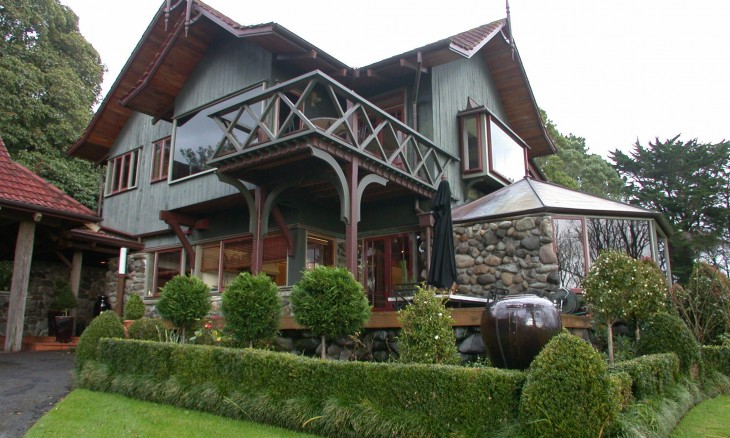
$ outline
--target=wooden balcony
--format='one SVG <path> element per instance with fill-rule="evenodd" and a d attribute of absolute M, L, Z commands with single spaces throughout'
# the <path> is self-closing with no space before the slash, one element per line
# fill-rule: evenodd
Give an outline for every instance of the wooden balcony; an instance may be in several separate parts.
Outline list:
<path fill-rule="evenodd" d="M 442 174 L 459 158 L 443 150 L 430 140 L 320 71 L 315 71 L 259 92 L 248 99 L 210 115 L 222 130 L 222 137 L 214 154 L 207 164 L 221 172 L 260 185 L 283 176 L 299 175 L 313 166 L 301 165 L 304 159 L 317 153 L 314 149 L 322 151 L 340 162 L 356 162 L 364 172 L 376 174 L 407 189 L 428 197 L 434 192 Z"/>

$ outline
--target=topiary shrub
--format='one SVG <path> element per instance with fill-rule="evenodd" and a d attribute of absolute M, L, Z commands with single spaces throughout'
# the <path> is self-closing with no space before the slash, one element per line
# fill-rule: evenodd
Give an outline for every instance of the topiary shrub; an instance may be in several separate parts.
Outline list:
<path fill-rule="evenodd" d="M 587 343 L 577 337 L 564 332 L 552 338 L 531 364 L 520 400 L 519 415 L 525 436 L 532 437 L 593 437 L 600 436 L 605 427 L 618 413 L 620 393 L 624 392 L 615 387 L 607 372 L 607 366 L 598 353 Z"/>
<path fill-rule="evenodd" d="M 680 370 L 684 373 L 688 373 L 692 367 L 700 363 L 700 348 L 692 333 L 680 317 L 665 313 L 661 313 L 654 316 L 644 323 L 641 338 L 637 345 L 637 354 L 642 355 L 662 353 L 676 353 L 680 361 Z"/>
<path fill-rule="evenodd" d="M 136 294 L 132 294 L 127 300 L 124 307 L 124 320 L 137 320 L 143 317 L 145 312 L 145 305 L 141 297 Z"/>
<path fill-rule="evenodd" d="M 56 295 L 55 299 L 50 306 L 55 309 L 62 310 L 66 316 L 70 309 L 74 308 L 78 305 L 78 301 L 76 297 L 73 293 L 69 284 L 62 280 L 57 280 L 55 283 Z"/>
<path fill-rule="evenodd" d="M 400 361 L 408 363 L 457 364 L 460 360 L 456 344 L 455 335 L 451 325 L 453 321 L 450 310 L 445 307 L 443 299 L 436 297 L 435 289 L 428 287 L 419 286 L 410 304 L 398 313 L 402 326 L 399 342 Z"/>
<path fill-rule="evenodd" d="M 142 317 L 134 321 L 128 328 L 128 335 L 130 339 L 144 340 L 157 341 L 161 341 L 164 336 L 165 326 L 161 319 L 155 318 Z"/>
<path fill-rule="evenodd" d="M 236 277 L 227 287 L 222 296 L 221 309 L 226 318 L 225 331 L 231 334 L 235 340 L 245 345 L 253 346 L 254 341 L 271 339 L 275 337 L 278 331 L 282 307 L 281 299 L 275 284 L 264 272 L 254 276 L 244 271 Z"/>
<path fill-rule="evenodd" d="M 210 289 L 200 278 L 188 276 L 176 276 L 166 283 L 161 290 L 161 295 L 157 304 L 157 309 L 162 317 L 171 321 L 173 325 L 181 330 L 180 337 L 182 343 L 186 343 L 186 331 L 194 326 L 196 322 L 205 316 L 209 312 L 211 307 L 209 297 Z"/>
<path fill-rule="evenodd" d="M 372 313 L 362 286 L 347 269 L 322 266 L 318 266 L 310 270 L 305 271 L 301 280 L 293 285 L 290 300 L 295 321 L 299 324 L 312 330 L 315 335 L 321 337 L 321 358 L 326 359 L 326 337 L 343 336 L 351 335 L 358 331 L 369 318 Z"/>
<path fill-rule="evenodd" d="M 78 368 L 81 369 L 86 361 L 97 359 L 97 349 L 100 338 L 124 338 L 125 334 L 124 327 L 116 313 L 111 311 L 107 311 L 94 318 L 82 334 L 77 345 L 75 359 Z"/>

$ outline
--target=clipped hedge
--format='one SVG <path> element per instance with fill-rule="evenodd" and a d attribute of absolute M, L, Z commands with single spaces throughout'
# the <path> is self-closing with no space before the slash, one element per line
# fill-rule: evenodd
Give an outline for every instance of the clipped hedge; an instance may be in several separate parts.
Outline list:
<path fill-rule="evenodd" d="M 662 393 L 677 381 L 679 374 L 679 360 L 676 354 L 672 353 L 665 353 L 663 354 L 656 354 L 638 357 L 634 359 L 617 363 L 610 368 L 610 373 L 615 373 L 622 372 L 628 374 L 631 378 L 631 392 L 636 400 L 640 400 L 654 396 Z"/>
<path fill-rule="evenodd" d="M 261 422 L 333 437 L 438 436 L 489 436 L 515 420 L 525 373 L 519 371 L 434 365 L 327 361 L 267 351 L 127 340 L 105 340 L 101 342 L 99 362 L 84 368 L 78 377 L 77 384 L 90 389 L 122 393 L 129 396 Z"/>
<path fill-rule="evenodd" d="M 117 314 L 112 311 L 105 311 L 93 319 L 89 325 L 79 338 L 75 356 L 75 362 L 80 369 L 88 361 L 97 359 L 98 347 L 100 339 L 105 338 L 124 338 L 125 334 L 123 325 Z"/>
<path fill-rule="evenodd" d="M 131 324 L 128 329 L 128 335 L 130 339 L 144 340 L 161 341 L 164 336 L 165 326 L 162 320 L 158 318 L 141 317 Z"/>
<path fill-rule="evenodd" d="M 641 337 L 637 345 L 637 355 L 647 355 L 661 353 L 674 353 L 678 356 L 680 364 L 680 370 L 687 375 L 693 367 L 699 364 L 700 358 L 700 347 L 689 328 L 679 316 L 672 314 L 660 313 L 651 317 L 643 324 Z"/>
<path fill-rule="evenodd" d="M 701 346 L 701 353 L 704 366 L 709 370 L 714 370 L 724 374 L 730 377 L 730 346 Z"/>

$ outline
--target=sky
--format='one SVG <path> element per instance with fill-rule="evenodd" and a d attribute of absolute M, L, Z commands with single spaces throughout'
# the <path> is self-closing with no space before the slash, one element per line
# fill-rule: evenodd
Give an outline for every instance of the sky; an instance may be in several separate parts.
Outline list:
<path fill-rule="evenodd" d="M 730 138 L 730 25 L 730 0 L 513 0 L 509 2 L 514 38 L 537 103 L 564 134 L 572 133 L 585 139 L 590 152 L 608 157 L 609 152 L 618 149 L 628 153 L 637 141 L 644 145 L 658 137 L 661 141 L 681 134 L 681 139 L 715 143 Z M 505 0 L 464 0 L 456 2 L 435 2 L 400 0 L 378 0 L 337 2 L 324 0 L 251 2 L 240 0 L 205 0 L 208 4 L 241 24 L 278 23 L 351 67 L 364 66 L 504 17 Z M 108 70 L 105 75 L 102 94 L 106 94 L 163 0 L 100 1 L 96 0 L 60 0 L 78 15 L 81 33 L 96 48 Z"/>

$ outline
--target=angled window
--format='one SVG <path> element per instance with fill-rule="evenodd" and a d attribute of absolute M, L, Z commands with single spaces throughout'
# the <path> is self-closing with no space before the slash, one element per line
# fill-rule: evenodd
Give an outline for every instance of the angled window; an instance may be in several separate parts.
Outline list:
<path fill-rule="evenodd" d="M 484 144 L 484 128 L 481 116 L 477 114 L 462 119 L 461 129 L 462 133 L 461 144 L 462 142 L 462 163 L 464 172 L 475 172 L 483 170 L 482 161 L 482 151 L 485 149 Z"/>
<path fill-rule="evenodd" d="M 170 280 L 183 272 L 183 253 L 182 248 L 160 251 L 154 253 L 154 264 L 153 287 L 154 294 L 158 295 L 162 287 Z"/>
<path fill-rule="evenodd" d="M 171 137 L 166 137 L 153 143 L 152 160 L 152 172 L 150 180 L 152 182 L 156 182 L 166 180 L 168 176 L 169 160 L 171 149 Z"/>
<path fill-rule="evenodd" d="M 105 195 L 107 196 L 129 190 L 137 187 L 139 160 L 139 155 L 140 147 L 122 155 L 109 159 L 107 164 L 107 168 L 105 188 Z"/>

